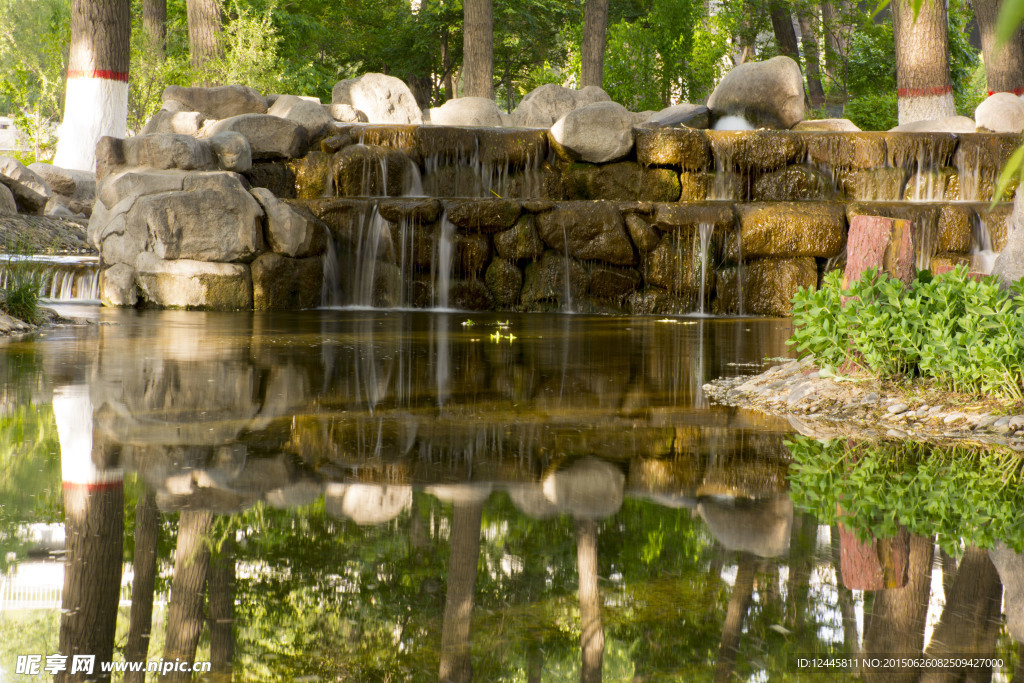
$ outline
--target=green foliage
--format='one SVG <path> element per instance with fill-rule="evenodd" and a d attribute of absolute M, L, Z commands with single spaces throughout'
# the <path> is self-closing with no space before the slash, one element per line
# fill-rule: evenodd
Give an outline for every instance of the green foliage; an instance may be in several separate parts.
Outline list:
<path fill-rule="evenodd" d="M 220 83 L 239 83 L 247 85 L 262 93 L 278 92 L 283 84 L 281 67 L 279 63 L 278 52 L 282 39 L 273 20 L 276 5 L 272 2 L 264 8 L 246 7 L 236 0 L 231 5 L 227 13 L 233 18 L 225 24 L 222 34 L 224 56 L 207 64 L 202 72 L 198 74 L 199 80 Z"/>
<path fill-rule="evenodd" d="M 893 89 L 876 93 L 866 94 L 853 97 L 845 106 L 843 115 L 863 130 L 888 130 L 898 125 L 898 105 L 895 87 Z"/>
<path fill-rule="evenodd" d="M 25 322 L 36 324 L 41 316 L 39 304 L 40 294 L 46 275 L 37 267 L 14 256 L 0 267 L 0 280 L 3 284 L 0 294 L 0 311 Z"/>
<path fill-rule="evenodd" d="M 951 555 L 959 554 L 963 543 L 987 549 L 1000 540 L 1019 552 L 1024 549 L 1024 490 L 1024 459 L 1008 448 L 969 446 L 941 448 L 918 442 L 866 442 L 849 445 L 845 440 L 816 441 L 803 436 L 786 443 L 794 458 L 789 473 L 794 504 L 814 513 L 825 524 L 838 522 L 855 531 L 860 539 L 893 537 L 900 526 L 919 536 L 937 536 L 939 545 Z"/>
<path fill-rule="evenodd" d="M 794 297 L 794 334 L 789 342 L 801 356 L 811 356 L 819 364 L 835 368 L 847 364 L 857 365 L 885 378 L 924 377 L 933 379 L 946 389 L 963 393 L 997 395 L 1008 398 L 1024 399 L 1024 348 L 1018 341 L 1024 334 L 1024 297 L 1020 284 L 1011 293 L 1001 289 L 996 278 L 971 279 L 963 266 L 933 278 L 926 270 L 906 289 L 901 282 L 871 269 L 844 291 L 837 271 L 827 275 L 819 291 L 800 290 Z"/>

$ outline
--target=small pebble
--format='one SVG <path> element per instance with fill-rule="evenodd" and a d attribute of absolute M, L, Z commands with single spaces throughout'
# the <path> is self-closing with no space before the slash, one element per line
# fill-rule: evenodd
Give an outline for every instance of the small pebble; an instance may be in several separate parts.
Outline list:
<path fill-rule="evenodd" d="M 933 415 L 940 413 L 943 409 L 944 408 L 940 405 L 936 405 L 938 406 L 933 406 L 929 409 L 929 413 Z"/>
<path fill-rule="evenodd" d="M 928 411 L 929 407 L 928 404 L 923 404 L 916 409 L 916 411 L 922 414 Z"/>
<path fill-rule="evenodd" d="M 875 392 L 871 392 L 865 396 L 862 402 L 866 404 L 869 403 L 877 403 L 879 400 L 879 394 Z"/>
<path fill-rule="evenodd" d="M 1019 415 L 1012 417 L 1009 421 L 1009 426 L 1014 429 L 1020 429 L 1024 424 L 1024 416 Z"/>
<path fill-rule="evenodd" d="M 961 420 L 965 417 L 963 413 L 954 412 L 947 415 L 943 419 L 943 424 L 952 424 Z"/>
<path fill-rule="evenodd" d="M 909 406 L 904 403 L 897 403 L 892 405 L 887 409 L 888 413 L 894 415 L 898 415 L 903 413 L 908 410 Z"/>
<path fill-rule="evenodd" d="M 1009 426 L 1010 418 L 1006 416 L 1003 416 L 996 419 L 996 420 L 993 424 L 994 427 L 1000 427 Z"/>

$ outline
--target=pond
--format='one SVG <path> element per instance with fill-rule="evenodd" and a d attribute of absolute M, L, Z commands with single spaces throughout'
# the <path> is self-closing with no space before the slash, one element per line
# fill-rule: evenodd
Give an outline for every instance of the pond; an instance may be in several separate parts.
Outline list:
<path fill-rule="evenodd" d="M 0 550 L 5 572 L 0 590 L 0 680 L 83 680 L 70 672 L 74 655 L 93 655 L 96 673 L 108 662 L 211 663 L 211 680 L 264 681 L 529 681 L 832 680 L 855 670 L 868 680 L 1010 680 L 1019 671 L 1024 571 L 1018 458 L 982 450 L 948 456 L 898 445 L 870 450 L 800 440 L 786 420 L 708 402 L 701 386 L 715 377 L 756 372 L 789 353 L 787 320 L 511 315 L 365 310 L 326 310 L 266 315 L 79 308 L 92 322 L 0 343 Z M 970 656 L 941 670 L 886 659 Z M 192 674 L 169 669 L 160 680 L 189 680 Z"/>

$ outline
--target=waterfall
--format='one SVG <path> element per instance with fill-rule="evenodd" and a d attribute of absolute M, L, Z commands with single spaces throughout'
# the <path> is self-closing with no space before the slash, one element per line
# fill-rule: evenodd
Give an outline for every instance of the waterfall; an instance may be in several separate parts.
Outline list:
<path fill-rule="evenodd" d="M 449 301 L 451 277 L 454 260 L 455 242 L 455 226 L 447 219 L 447 214 L 443 213 L 440 219 L 432 263 L 432 303 L 435 309 L 449 309 Z"/>
<path fill-rule="evenodd" d="M 567 228 L 564 223 L 562 224 L 565 265 L 564 286 L 564 296 L 565 300 L 563 306 L 564 313 L 573 313 L 571 286 L 569 243 L 567 235 Z"/>
<path fill-rule="evenodd" d="M 714 226 L 713 224 L 702 223 L 698 225 L 699 248 L 699 257 L 701 269 L 700 274 L 700 279 L 698 313 L 701 315 L 705 315 L 705 286 L 707 275 L 707 266 L 709 245 Z"/>
<path fill-rule="evenodd" d="M 992 236 L 985 216 L 976 213 L 977 220 L 973 225 L 973 241 L 971 253 L 972 261 L 972 271 L 987 275 L 991 274 L 998 254 L 994 250 Z"/>
<path fill-rule="evenodd" d="M 100 296 L 99 287 L 100 273 L 98 257 L 33 255 L 24 257 L 20 256 L 0 255 L 0 290 L 9 287 L 19 276 L 19 271 L 30 274 L 38 284 L 40 298 L 53 301 L 70 302 L 97 302 Z"/>

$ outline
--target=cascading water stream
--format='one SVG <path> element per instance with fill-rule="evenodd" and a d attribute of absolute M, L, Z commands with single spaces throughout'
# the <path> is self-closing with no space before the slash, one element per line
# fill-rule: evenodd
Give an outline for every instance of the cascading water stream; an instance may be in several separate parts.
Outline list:
<path fill-rule="evenodd" d="M 433 292 L 432 301 L 434 308 L 445 310 L 449 308 L 451 279 L 455 247 L 455 226 L 448 219 L 446 214 L 441 215 L 432 264 L 432 286 Z"/>
<path fill-rule="evenodd" d="M 709 246 L 714 227 L 713 224 L 701 223 L 698 227 L 699 249 L 699 257 L 701 269 L 700 276 L 699 299 L 698 312 L 701 316 L 705 314 L 705 285 L 707 277 L 707 266 Z"/>
<path fill-rule="evenodd" d="M 65 302 L 97 302 L 100 297 L 99 287 L 100 275 L 99 263 L 97 257 L 57 256 L 35 255 L 26 257 L 0 255 L 0 289 L 5 289 L 13 285 L 19 278 L 30 277 L 37 285 L 40 298 L 45 300 Z"/>

